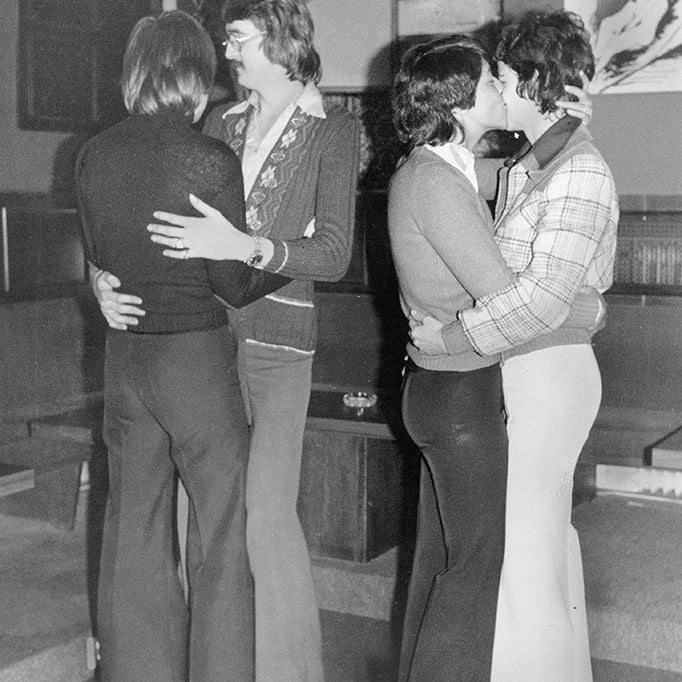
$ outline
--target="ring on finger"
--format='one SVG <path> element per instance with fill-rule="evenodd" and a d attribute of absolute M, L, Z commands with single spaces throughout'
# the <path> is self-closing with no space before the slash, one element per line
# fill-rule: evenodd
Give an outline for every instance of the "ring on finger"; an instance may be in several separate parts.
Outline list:
<path fill-rule="evenodd" d="M 183 257 L 185 260 L 189 258 L 189 249 L 185 249 Z"/>
<path fill-rule="evenodd" d="M 175 248 L 180 250 L 186 248 L 184 242 L 182 238 L 176 238 L 175 243 Z"/>

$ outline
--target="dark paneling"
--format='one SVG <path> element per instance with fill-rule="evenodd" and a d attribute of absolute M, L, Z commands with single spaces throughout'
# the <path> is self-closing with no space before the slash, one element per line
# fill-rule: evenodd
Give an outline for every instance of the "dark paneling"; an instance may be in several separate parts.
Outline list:
<path fill-rule="evenodd" d="M 122 57 L 130 30 L 139 18 L 149 13 L 149 3 L 137 0 L 23 0 L 20 7 L 19 76 L 19 126 L 24 129 L 37 130 L 80 131 L 105 127 L 122 118 L 125 113 L 119 89 Z"/>

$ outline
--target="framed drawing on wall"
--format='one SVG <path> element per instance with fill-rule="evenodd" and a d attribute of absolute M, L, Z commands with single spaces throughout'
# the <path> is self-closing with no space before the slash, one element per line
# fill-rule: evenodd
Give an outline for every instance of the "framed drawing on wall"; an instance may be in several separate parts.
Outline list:
<path fill-rule="evenodd" d="M 486 23 L 500 19 L 502 0 L 460 0 L 456 2 L 449 0 L 397 0 L 398 24 L 398 36 L 439 34 L 446 33 L 469 33 L 479 28 Z"/>
<path fill-rule="evenodd" d="M 591 35 L 591 40 L 596 60 L 595 76 L 590 86 L 590 92 L 608 94 L 646 92 L 682 91 L 682 0 L 565 0 L 564 7 L 580 16 Z"/>

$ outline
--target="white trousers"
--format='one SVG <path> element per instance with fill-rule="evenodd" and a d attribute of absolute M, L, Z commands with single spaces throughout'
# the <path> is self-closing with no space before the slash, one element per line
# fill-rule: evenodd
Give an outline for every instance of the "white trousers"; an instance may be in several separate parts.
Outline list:
<path fill-rule="evenodd" d="M 491 681 L 499 682 L 592 682 L 587 626 L 581 554 L 577 533 L 571 522 L 573 475 L 578 457 L 596 417 L 601 397 L 600 374 L 591 346 L 585 344 L 551 347 L 505 360 L 502 370 L 505 404 L 508 414 L 509 454 L 505 551 L 498 604 Z"/>

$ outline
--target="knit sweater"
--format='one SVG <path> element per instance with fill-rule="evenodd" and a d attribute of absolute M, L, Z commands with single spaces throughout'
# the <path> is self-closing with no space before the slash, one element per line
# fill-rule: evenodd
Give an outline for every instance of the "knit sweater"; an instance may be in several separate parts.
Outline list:
<path fill-rule="evenodd" d="M 217 208 L 240 230 L 245 231 L 243 190 L 241 167 L 235 154 L 223 144 L 194 130 L 187 119 L 177 115 L 163 113 L 154 115 L 132 116 L 90 140 L 80 152 L 76 168 L 77 186 L 84 244 L 88 260 L 98 267 L 115 273 L 121 281 L 121 291 L 141 297 L 146 313 L 130 331 L 152 333 L 168 333 L 216 328 L 227 322 L 226 310 L 214 293 L 231 306 L 244 305 L 290 282 L 288 278 L 257 270 L 236 261 L 177 260 L 164 257 L 158 244 L 152 242 L 146 227 L 153 220 L 152 213 L 160 207 L 179 214 L 196 214 L 189 202 L 190 191 Z"/>
<path fill-rule="evenodd" d="M 280 198 L 258 217 L 258 233 L 273 241 L 275 253 L 265 269 L 292 277 L 293 281 L 279 291 L 230 314 L 230 321 L 244 341 L 298 354 L 313 354 L 317 336 L 317 318 L 313 300 L 314 280 L 333 281 L 340 279 L 346 271 L 350 262 L 354 223 L 356 189 L 359 155 L 359 128 L 356 118 L 340 107 L 331 107 L 326 110 L 326 118 L 309 117 L 298 109 L 292 115 L 298 122 L 306 137 L 294 126 L 288 126 L 268 157 L 247 201 L 247 214 L 251 214 L 276 193 Z M 254 110 L 250 105 L 243 112 L 230 113 L 231 105 L 215 107 L 207 118 L 204 132 L 229 144 L 241 155 L 249 118 Z M 312 237 L 304 237 L 305 229 L 314 219 L 315 231 Z M 286 174 L 276 175 L 285 166 Z"/>
<path fill-rule="evenodd" d="M 459 310 L 472 307 L 474 300 L 495 288 L 504 286 L 511 280 L 511 274 L 493 238 L 493 222 L 487 205 L 464 174 L 435 153 L 423 147 L 414 149 L 392 178 L 389 192 L 388 219 L 391 247 L 399 283 L 401 304 L 406 316 L 414 308 L 447 324 L 455 320 Z M 406 351 L 415 364 L 426 369 L 450 371 L 468 371 L 491 365 L 498 357 L 481 357 L 471 348 L 456 355 L 426 355 L 409 342 Z"/>

